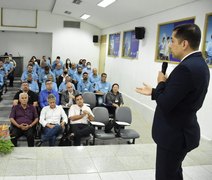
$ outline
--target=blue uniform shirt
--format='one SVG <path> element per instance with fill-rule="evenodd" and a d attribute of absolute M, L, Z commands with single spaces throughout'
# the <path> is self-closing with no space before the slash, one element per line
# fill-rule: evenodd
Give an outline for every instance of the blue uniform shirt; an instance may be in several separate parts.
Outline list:
<path fill-rule="evenodd" d="M 4 83 L 3 75 L 1 73 L 0 76 L 0 87 L 1 89 Z"/>
<path fill-rule="evenodd" d="M 29 75 L 28 71 L 26 70 L 22 73 L 21 80 L 23 81 L 27 81 L 28 73 Z M 33 72 L 29 74 L 33 74 L 32 75 L 32 79 L 35 81 L 39 80 L 38 79 L 38 75 L 34 72 Z"/>
<path fill-rule="evenodd" d="M 34 92 L 36 93 L 40 92 L 39 91 L 38 83 L 35 81 L 31 81 L 33 82 L 29 83 L 29 89 Z"/>
<path fill-rule="evenodd" d="M 58 88 L 56 83 L 54 82 L 52 82 L 52 89 L 56 91 L 57 92 L 58 92 Z M 41 86 L 41 91 L 46 89 L 46 86 L 44 81 Z"/>
<path fill-rule="evenodd" d="M 111 84 L 108 82 L 104 82 L 100 81 L 96 83 L 95 91 L 96 89 L 96 91 L 100 91 L 104 93 L 106 93 L 110 91 L 111 89 Z"/>
<path fill-rule="evenodd" d="M 42 108 L 49 105 L 48 102 L 48 96 L 49 94 L 53 94 L 56 98 L 56 104 L 59 105 L 59 96 L 58 92 L 57 92 L 53 90 L 49 91 L 45 90 L 42 90 L 39 95 L 40 108 L 41 107 Z"/>
<path fill-rule="evenodd" d="M 92 90 L 92 85 L 89 81 L 85 81 L 83 80 L 77 84 L 77 90 L 82 93 L 87 92 L 92 92 L 93 88 Z"/>

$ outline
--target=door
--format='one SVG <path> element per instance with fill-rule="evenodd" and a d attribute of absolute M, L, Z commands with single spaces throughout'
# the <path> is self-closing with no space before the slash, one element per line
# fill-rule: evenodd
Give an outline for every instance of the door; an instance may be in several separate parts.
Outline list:
<path fill-rule="evenodd" d="M 100 50 L 99 65 L 99 74 L 100 74 L 104 72 L 105 72 L 105 66 L 106 52 L 106 45 L 107 35 L 102 35 L 100 39 Z"/>

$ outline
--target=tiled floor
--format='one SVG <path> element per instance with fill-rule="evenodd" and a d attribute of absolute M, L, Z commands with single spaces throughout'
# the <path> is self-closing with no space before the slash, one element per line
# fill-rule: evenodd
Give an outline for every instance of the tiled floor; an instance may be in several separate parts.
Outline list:
<path fill-rule="evenodd" d="M 154 180 L 155 154 L 155 145 L 152 140 L 151 135 L 151 121 L 147 121 L 143 120 L 138 107 L 130 100 L 125 97 L 125 104 L 131 107 L 133 114 L 133 122 L 132 127 L 138 131 L 141 135 L 141 138 L 137 139 L 135 145 L 129 145 L 124 141 L 117 139 L 113 141 L 96 142 L 100 145 L 93 146 L 67 147 L 37 147 L 33 148 L 23 147 L 27 145 L 21 142 L 19 147 L 15 148 L 11 154 L 2 156 L 0 154 L 0 180 L 59 180 L 123 180 Z M 186 158 L 183 164 L 184 168 L 184 180 L 212 180 L 212 142 L 201 140 L 200 147 L 189 153 Z M 0 123 L 7 122 L 6 114 L 1 112 L 4 112 L 11 108 L 11 98 L 7 98 L 4 94 L 4 99 L 0 104 Z M 15 92 L 8 92 L 6 95 L 9 97 Z"/>

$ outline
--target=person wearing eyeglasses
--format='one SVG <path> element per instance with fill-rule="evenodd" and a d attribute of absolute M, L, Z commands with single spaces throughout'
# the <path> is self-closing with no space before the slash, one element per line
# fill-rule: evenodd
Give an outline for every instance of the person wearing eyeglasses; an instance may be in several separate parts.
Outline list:
<path fill-rule="evenodd" d="M 94 127 L 89 125 L 89 121 L 92 121 L 94 118 L 94 116 L 90 108 L 84 104 L 83 98 L 81 94 L 75 96 L 75 100 L 76 104 L 72 105 L 69 111 L 69 117 L 71 125 L 71 132 L 69 136 L 69 140 L 73 140 L 75 146 L 80 146 L 81 142 L 81 138 L 84 137 L 91 135 L 89 134 L 94 134 Z"/>

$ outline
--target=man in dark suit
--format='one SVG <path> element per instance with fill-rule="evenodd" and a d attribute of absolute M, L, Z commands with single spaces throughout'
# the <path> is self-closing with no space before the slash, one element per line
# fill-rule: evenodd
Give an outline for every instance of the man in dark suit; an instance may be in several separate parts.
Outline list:
<path fill-rule="evenodd" d="M 200 128 L 197 119 L 196 113 L 201 108 L 207 92 L 210 76 L 208 67 L 199 50 L 198 52 L 201 36 L 201 32 L 198 26 L 193 24 L 177 26 L 173 31 L 172 36 L 172 43 L 170 46 L 173 57 L 177 58 L 181 60 L 180 64 L 174 69 L 168 78 L 160 71 L 157 78 L 158 84 L 155 89 L 148 85 L 144 84 L 144 87 L 136 89 L 137 92 L 146 95 L 151 95 L 152 100 L 156 100 L 157 106 L 156 108 L 153 122 L 152 133 L 153 138 L 157 145 L 156 170 L 156 180 L 183 180 L 182 169 L 182 162 L 188 152 L 197 147 L 198 147 L 200 138 Z"/>

